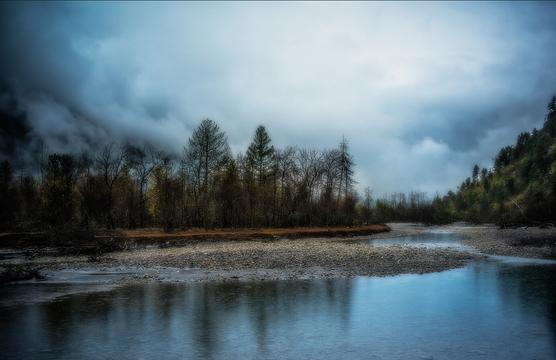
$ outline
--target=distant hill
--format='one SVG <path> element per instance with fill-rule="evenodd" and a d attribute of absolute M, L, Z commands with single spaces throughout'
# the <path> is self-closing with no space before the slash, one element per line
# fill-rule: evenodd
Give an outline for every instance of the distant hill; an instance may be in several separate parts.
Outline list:
<path fill-rule="evenodd" d="M 556 222 L 556 96 L 553 96 L 549 104 L 543 128 L 519 134 L 514 145 L 503 147 L 496 155 L 492 169 L 480 169 L 476 164 L 473 169 L 472 174 L 461 184 L 456 192 L 450 192 L 435 204 L 437 216 L 449 220 L 462 220 L 478 222 L 494 221 L 500 224 L 533 223 Z"/>

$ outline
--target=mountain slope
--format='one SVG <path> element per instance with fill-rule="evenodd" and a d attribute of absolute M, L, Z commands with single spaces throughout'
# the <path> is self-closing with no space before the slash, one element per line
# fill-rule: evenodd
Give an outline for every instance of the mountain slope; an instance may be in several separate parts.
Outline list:
<path fill-rule="evenodd" d="M 457 192 L 449 192 L 442 200 L 442 206 L 444 214 L 454 220 L 462 220 L 478 222 L 494 221 L 501 224 L 551 222 L 556 221 L 556 95 L 550 101 L 544 125 L 541 129 L 520 133 L 514 145 L 503 147 L 496 156 L 493 169 L 479 169 L 478 165 L 473 168 L 472 175 L 461 184 Z"/>

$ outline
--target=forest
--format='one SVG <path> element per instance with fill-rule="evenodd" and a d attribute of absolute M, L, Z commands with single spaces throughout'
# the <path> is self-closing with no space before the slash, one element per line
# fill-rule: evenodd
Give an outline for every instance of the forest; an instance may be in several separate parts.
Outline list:
<path fill-rule="evenodd" d="M 492 168 L 473 167 L 471 176 L 464 180 L 456 191 L 431 198 L 422 192 L 396 193 L 374 199 L 368 187 L 359 195 L 354 188 L 354 161 L 345 138 L 335 148 L 322 150 L 293 147 L 278 149 L 273 146 L 271 138 L 264 126 L 258 126 L 246 151 L 233 156 L 225 134 L 214 120 L 204 119 L 189 137 L 180 158 L 148 146 L 137 146 L 127 143 L 106 145 L 95 154 L 42 154 L 39 168 L 35 175 L 16 174 L 8 160 L 0 164 L 0 227 L 4 230 L 48 230 L 56 235 L 78 230 L 90 232 L 101 229 L 160 227 L 166 230 L 187 228 L 325 226 L 342 225 L 348 226 L 373 222 L 412 221 L 427 223 L 446 223 L 455 221 L 482 222 L 495 222 L 501 225 L 552 222 L 556 217 L 556 96 L 549 103 L 543 128 L 519 134 L 514 145 L 503 147 L 496 156 Z"/>
<path fill-rule="evenodd" d="M 78 229 L 92 231 L 99 229 L 159 227 L 166 229 L 200 227 L 270 227 L 336 225 L 349 225 L 370 219 L 370 210 L 362 211 L 368 218 L 362 219 L 353 185 L 354 161 L 344 138 L 335 149 L 319 150 L 290 147 L 276 150 L 265 127 L 258 126 L 246 151 L 233 157 L 226 136 L 214 120 L 204 119 L 193 132 L 179 158 L 149 146 L 138 147 L 131 144 L 107 144 L 95 154 L 42 154 L 39 170 L 35 176 L 16 174 L 8 161 L 2 163 L 0 169 L 0 226 L 4 229 L 46 229 L 58 234 Z"/>

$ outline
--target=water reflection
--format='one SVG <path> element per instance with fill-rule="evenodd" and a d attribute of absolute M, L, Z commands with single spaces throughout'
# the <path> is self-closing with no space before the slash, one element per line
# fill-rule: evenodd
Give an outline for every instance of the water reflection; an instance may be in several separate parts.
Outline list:
<path fill-rule="evenodd" d="M 487 260 L 473 263 L 465 268 L 440 273 L 382 278 L 358 278 L 350 280 L 292 281 L 253 283 L 159 284 L 123 287 L 113 291 L 69 296 L 56 301 L 0 308 L 2 323 L 0 345 L 3 359 L 37 358 L 76 359 L 118 358 L 123 359 L 178 358 L 208 359 L 255 358 L 312 358 L 316 359 L 359 358 L 399 358 L 502 359 L 523 358 L 552 359 L 556 357 L 556 288 L 555 284 L 556 266 L 515 265 Z"/>
<path fill-rule="evenodd" d="M 5 309 L 1 313 L 4 325 L 2 329 L 2 348 L 5 354 L 32 357 L 42 356 L 46 358 L 52 353 L 54 358 L 75 356 L 96 358 L 98 347 L 122 353 L 131 351 L 139 356 L 157 353 L 170 355 L 187 354 L 199 358 L 212 358 L 217 355 L 222 356 L 231 349 L 238 353 L 266 353 L 274 335 L 269 336 L 269 329 L 283 331 L 282 336 L 289 336 L 287 328 L 295 322 L 303 326 L 297 331 L 310 332 L 314 325 L 326 325 L 336 329 L 349 328 L 350 281 L 329 281 L 310 282 L 236 283 L 187 285 L 169 284 L 157 284 L 124 287 L 112 292 L 85 294 L 67 297 L 58 301 Z"/>
<path fill-rule="evenodd" d="M 516 266 L 506 265 L 506 266 L 496 266 L 497 278 L 500 279 L 497 284 L 500 296 L 514 302 L 511 307 L 506 305 L 511 311 L 521 311 L 520 316 L 523 318 L 528 318 L 533 316 L 545 319 L 546 326 L 539 326 L 533 327 L 531 331 L 538 334 L 552 336 L 552 344 L 556 344 L 556 266 L 547 267 L 543 271 L 539 271 L 539 266 L 531 265 L 526 265 Z"/>
<path fill-rule="evenodd" d="M 410 235 L 397 237 L 372 239 L 368 241 L 368 245 L 380 247 L 396 245 L 429 248 L 449 248 L 463 250 L 471 250 L 473 249 L 462 243 L 462 236 L 448 232 L 439 231 L 435 232 L 431 232 L 423 234 Z"/>

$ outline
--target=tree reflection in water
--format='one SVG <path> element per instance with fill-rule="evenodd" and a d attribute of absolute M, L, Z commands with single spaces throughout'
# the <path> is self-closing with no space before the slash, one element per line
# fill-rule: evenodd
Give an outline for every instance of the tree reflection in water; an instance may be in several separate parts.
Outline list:
<path fill-rule="evenodd" d="M 153 284 L 125 286 L 112 291 L 68 296 L 55 301 L 0 308 L 2 321 L 0 347 L 4 358 L 72 358 L 87 359 L 110 358 L 191 358 L 195 359 L 262 358 L 364 358 L 375 357 L 402 358 L 428 356 L 453 359 L 526 357 L 553 358 L 556 354 L 556 284 L 556 266 L 519 266 L 491 261 L 479 261 L 464 268 L 440 273 L 380 278 L 362 278 L 309 281 L 245 282 L 182 284 Z"/>

